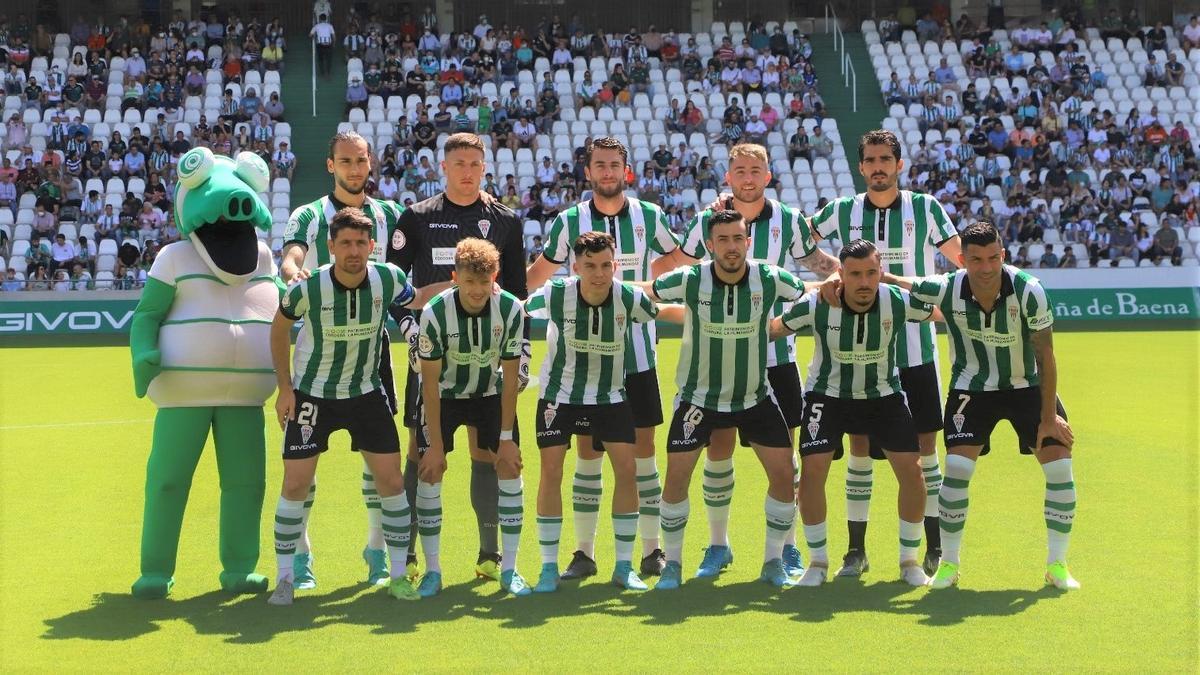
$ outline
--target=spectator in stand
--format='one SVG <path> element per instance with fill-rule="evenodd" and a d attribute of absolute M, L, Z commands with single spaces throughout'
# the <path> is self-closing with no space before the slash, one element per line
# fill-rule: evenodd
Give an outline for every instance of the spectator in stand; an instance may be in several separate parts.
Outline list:
<path fill-rule="evenodd" d="M 1121 223 L 1112 234 L 1108 251 L 1111 266 L 1116 267 L 1121 258 L 1128 258 L 1136 262 L 1137 254 L 1137 249 L 1136 240 L 1134 234 L 1126 224 Z"/>
<path fill-rule="evenodd" d="M 290 150 L 288 141 L 281 141 L 277 149 L 273 154 L 270 163 L 273 177 L 277 178 L 282 177 L 292 181 L 296 165 L 296 157 Z"/>
<path fill-rule="evenodd" d="M 58 270 L 65 269 L 69 269 L 77 257 L 77 253 L 74 242 L 68 241 L 64 235 L 60 233 L 54 236 L 54 242 L 51 247 L 51 259 L 49 267 L 49 271 L 53 276 Z"/>
<path fill-rule="evenodd" d="M 317 22 L 310 31 L 310 37 L 314 39 L 316 43 L 318 67 L 321 75 L 326 77 L 331 72 L 333 45 L 336 38 L 336 32 L 328 20 L 327 14 L 318 15 Z"/>
<path fill-rule="evenodd" d="M 1180 45 L 1186 53 L 1190 55 L 1190 51 L 1196 47 L 1200 47 L 1200 16 L 1196 15 L 1192 15 L 1187 25 L 1185 25 L 1180 33 Z"/>
<path fill-rule="evenodd" d="M 0 291 L 7 292 L 16 292 L 25 290 L 25 282 L 16 276 L 16 269 L 9 267 L 6 272 L 3 282 L 0 286 Z"/>
<path fill-rule="evenodd" d="M 1054 252 L 1054 248 L 1052 244 L 1045 244 L 1045 251 L 1041 257 L 1039 263 L 1039 267 L 1046 269 L 1058 268 L 1060 264 L 1059 258 Z"/>
<path fill-rule="evenodd" d="M 834 147 L 831 139 L 825 135 L 821 127 L 817 125 L 814 129 L 809 143 L 812 150 L 813 155 L 820 158 L 828 158 L 832 157 Z"/>
<path fill-rule="evenodd" d="M 1152 245 L 1149 250 L 1149 257 L 1156 266 L 1164 258 L 1169 258 L 1172 265 L 1179 267 L 1182 263 L 1182 248 L 1178 231 L 1174 229 L 1170 220 L 1165 218 L 1161 221 L 1159 230 L 1155 232 Z"/>
<path fill-rule="evenodd" d="M 348 114 L 351 109 L 358 108 L 365 111 L 367 102 L 369 95 L 360 75 L 355 74 L 350 78 L 350 82 L 346 89 L 345 102 L 345 114 Z"/>

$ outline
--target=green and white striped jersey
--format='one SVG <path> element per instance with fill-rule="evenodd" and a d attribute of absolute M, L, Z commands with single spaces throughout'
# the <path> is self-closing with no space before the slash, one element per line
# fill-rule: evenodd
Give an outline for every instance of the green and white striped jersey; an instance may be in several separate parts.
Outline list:
<path fill-rule="evenodd" d="M 1052 308 L 1044 289 L 1035 277 L 1013 266 L 1005 265 L 1002 269 L 1000 294 L 991 312 L 984 312 L 973 294 L 965 270 L 918 279 L 910 291 L 915 298 L 938 305 L 947 320 L 952 363 L 951 388 L 972 391 L 1008 390 L 1037 386 L 1040 380 L 1030 338 L 1033 333 L 1052 326 L 1054 319 Z"/>
<path fill-rule="evenodd" d="M 555 264 L 571 264 L 574 257 L 572 246 L 580 234 L 591 231 L 607 232 L 614 237 L 616 244 L 615 260 L 617 267 L 616 279 L 629 282 L 651 281 L 651 260 L 658 255 L 667 255 L 679 247 L 679 242 L 670 228 L 660 207 L 652 203 L 626 197 L 624 208 L 614 216 L 607 216 L 598 211 L 591 200 L 579 203 L 564 210 L 553 221 L 547 233 L 543 254 L 546 259 Z M 625 367 L 627 372 L 643 372 L 656 366 L 656 334 L 655 323 L 651 321 L 636 325 L 625 353 Z"/>
<path fill-rule="evenodd" d="M 411 303 L 415 293 L 402 270 L 388 263 L 368 263 L 366 276 L 357 288 L 347 288 L 335 279 L 332 265 L 321 266 L 308 279 L 295 282 L 289 287 L 280 303 L 281 313 L 293 320 L 304 319 L 293 355 L 293 388 L 315 397 L 330 399 L 346 399 L 369 393 L 381 386 L 379 367 L 387 309 L 393 302 L 402 306 Z"/>
<path fill-rule="evenodd" d="M 932 306 L 913 298 L 910 293 L 896 286 L 880 284 L 875 301 L 869 309 L 861 313 L 852 310 L 843 302 L 843 307 L 835 307 L 820 301 L 818 293 L 808 293 L 783 315 L 783 323 L 791 330 L 812 327 L 816 345 L 806 385 L 806 390 L 834 398 L 875 399 L 901 392 L 896 350 L 899 336 L 904 333 L 905 322 L 926 320 L 932 315 Z"/>
<path fill-rule="evenodd" d="M 427 303 L 421 313 L 417 352 L 424 360 L 443 360 L 439 388 L 442 398 L 462 399 L 498 395 L 502 384 L 501 360 L 520 358 L 523 326 L 523 312 L 520 300 L 504 290 L 494 293 L 481 312 L 473 315 L 465 311 L 456 287 L 442 292 Z"/>
<path fill-rule="evenodd" d="M 614 279 L 611 293 L 601 305 L 593 306 L 586 303 L 581 295 L 579 278 L 574 276 L 563 279 L 552 279 L 528 298 L 524 307 L 529 316 L 548 320 L 546 337 L 547 353 L 540 370 L 540 398 L 561 403 L 588 405 L 618 403 L 625 400 L 625 353 L 634 323 L 652 322 L 659 310 L 643 290 Z"/>
<path fill-rule="evenodd" d="M 711 260 L 696 265 L 677 269 L 660 277 L 653 285 L 655 294 L 664 301 L 681 301 L 685 308 L 683 337 L 676 378 L 680 399 L 698 406 L 722 412 L 737 412 L 754 406 L 769 396 L 769 386 L 766 376 L 769 346 L 767 336 L 773 306 L 779 301 L 794 301 L 804 293 L 804 284 L 780 267 L 747 260 L 747 272 L 737 284 L 726 284 L 716 277 Z"/>
<path fill-rule="evenodd" d="M 783 204 L 777 200 L 767 199 L 762 212 L 747 225 L 750 242 L 749 259 L 787 269 L 788 258 L 799 260 L 812 254 L 816 249 L 808 220 L 799 210 Z M 682 246 L 683 252 L 696 259 L 704 260 L 710 257 L 705 242 L 709 236 L 708 224 L 713 212 L 707 209 L 696 215 L 689 224 Z M 795 362 L 795 348 L 794 335 L 772 342 L 768 354 L 768 367 Z M 772 307 L 772 316 L 781 316 L 786 307 L 782 301 Z"/>
<path fill-rule="evenodd" d="M 833 200 L 813 217 L 811 225 L 818 238 L 825 239 L 835 238 L 845 244 L 861 238 L 875 243 L 886 271 L 898 276 L 921 277 L 935 273 L 934 261 L 937 247 L 957 234 L 956 228 L 940 203 L 931 195 L 901 190 L 895 202 L 883 209 L 875 207 L 864 193 Z M 907 368 L 933 362 L 936 358 L 935 328 L 928 322 L 907 325 L 901 335 L 898 347 L 899 368 Z"/>
<path fill-rule="evenodd" d="M 333 257 L 328 250 L 329 222 L 343 205 L 338 202 L 329 194 L 295 209 L 288 220 L 284 234 L 284 243 L 299 243 L 307 248 L 303 267 L 310 270 L 333 262 Z M 390 243 L 395 248 L 402 248 L 404 235 L 395 229 L 403 207 L 391 201 L 379 200 L 368 197 L 361 208 L 376 225 L 372 237 L 376 243 L 370 259 L 381 263 L 386 261 L 386 248 Z M 400 247 L 392 240 L 397 236 L 401 237 Z"/>

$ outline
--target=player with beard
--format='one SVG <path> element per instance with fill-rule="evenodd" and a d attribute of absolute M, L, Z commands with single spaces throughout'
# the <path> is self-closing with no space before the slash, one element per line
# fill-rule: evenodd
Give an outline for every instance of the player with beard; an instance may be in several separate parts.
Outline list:
<path fill-rule="evenodd" d="M 744 216 L 735 210 L 720 210 L 710 215 L 706 243 L 712 260 L 678 269 L 642 285 L 655 301 L 680 302 L 683 306 L 683 336 L 676 377 L 679 392 L 668 434 L 667 476 L 661 506 L 661 524 L 667 561 L 655 589 L 674 589 L 680 586 L 683 541 L 689 514 L 688 487 L 702 448 L 708 446 L 715 430 L 737 429 L 742 445 L 752 447 L 766 472 L 768 487 L 764 507 L 766 526 L 764 558 L 760 579 L 776 587 L 794 586 L 793 576 L 785 569 L 782 558 L 787 533 L 793 528 L 796 511 L 793 470 L 794 456 L 787 425 L 768 380 L 767 363 L 770 346 L 767 331 L 777 300 L 796 301 L 806 290 L 805 284 L 777 266 L 747 259 L 751 244 Z"/>
<path fill-rule="evenodd" d="M 750 242 L 749 259 L 785 268 L 789 258 L 823 278 L 837 268 L 837 259 L 816 247 L 806 218 L 795 208 L 765 197 L 765 189 L 771 178 L 766 148 L 755 144 L 739 144 L 730 149 L 730 164 L 724 179 L 733 191 L 692 219 L 682 246 L 683 253 L 696 261 L 712 257 L 706 245 L 712 216 L 720 210 L 733 209 L 743 216 L 747 224 Z M 696 573 L 696 577 L 715 577 L 733 561 L 728 539 L 729 512 L 734 482 L 734 429 L 715 430 L 705 459 L 703 487 L 711 541 Z M 794 446 L 793 430 L 800 425 L 803 411 L 803 390 L 796 364 L 794 339 L 791 335 L 771 342 L 767 356 L 767 370 L 770 387 L 783 414 Z M 803 571 L 794 525 L 785 538 L 782 562 L 789 575 L 797 575 Z M 772 317 L 779 317 L 788 306 L 781 300 L 772 307 Z M 798 485 L 799 465 L 793 456 L 793 480 Z"/>
<path fill-rule="evenodd" d="M 891 131 L 879 130 L 866 133 L 859 141 L 859 170 L 869 186 L 867 192 L 834 200 L 811 219 L 816 239 L 836 238 L 844 244 L 863 238 L 877 247 L 885 272 L 898 276 L 919 277 L 935 274 L 934 259 L 938 251 L 957 266 L 961 251 L 959 234 L 943 207 L 933 196 L 899 189 L 898 179 L 905 168 L 898 139 Z M 918 431 L 921 463 L 926 483 L 926 500 L 924 525 L 927 547 L 923 565 L 926 574 L 934 575 L 940 556 L 938 497 L 942 482 L 936 449 L 937 433 L 943 426 L 935 333 L 931 323 L 907 323 L 897 342 L 897 357 L 903 391 Z M 838 576 L 858 576 L 870 569 L 864 543 L 873 482 L 872 459 L 884 459 L 883 450 L 863 435 L 852 435 L 847 465 L 846 488 L 849 548 Z M 823 300 L 837 305 L 841 279 L 834 273 L 822 287 Z"/>
<path fill-rule="evenodd" d="M 458 133 L 448 137 L 443 147 L 444 158 L 440 165 L 445 181 L 445 190 L 431 198 L 413 205 L 402 214 L 388 248 L 387 259 L 411 275 L 414 285 L 421 286 L 451 282 L 458 242 L 473 236 L 490 241 L 500 253 L 498 286 L 520 299 L 527 297 L 522 221 L 513 211 L 481 192 L 480 187 L 486 166 L 485 145 L 474 133 Z M 502 570 L 499 537 L 499 509 L 500 491 L 496 467 L 496 454 L 477 447 L 473 440 L 471 450 L 471 502 L 476 515 L 480 544 L 475 571 L 478 577 L 500 581 Z M 417 441 L 417 427 L 424 424 L 420 400 L 420 386 L 415 370 L 410 368 L 404 405 L 404 423 L 409 429 L 409 452 L 405 469 L 406 491 L 415 508 L 420 453 Z M 519 389 L 527 385 L 530 351 L 527 326 L 522 343 L 519 370 Z M 408 331 L 411 364 L 416 365 L 417 335 Z M 408 572 L 410 578 L 418 575 L 416 558 L 410 550 Z M 402 311 L 393 315 L 405 326 L 414 320 Z M 415 539 L 416 519 L 412 524 Z"/>
<path fill-rule="evenodd" d="M 289 219 L 285 230 L 280 275 L 287 284 L 309 278 L 312 270 L 335 261 L 329 247 L 330 223 L 337 212 L 346 207 L 358 207 L 373 224 L 371 238 L 375 243 L 369 254 L 369 262 L 385 263 L 385 243 L 392 240 L 402 209 L 393 202 L 373 199 L 364 192 L 371 172 L 371 149 L 366 139 L 354 132 L 339 132 L 330 140 L 326 168 L 333 177 L 333 191 L 294 210 Z M 368 582 L 376 585 L 388 583 L 389 576 L 379 497 L 369 466 L 363 466 L 362 493 L 368 516 L 368 532 L 363 557 L 368 567 Z M 296 589 L 308 589 L 316 586 L 310 542 L 306 526 L 298 543 L 294 560 Z M 379 369 L 383 393 L 394 416 L 397 410 L 388 339 L 386 331 Z M 305 500 L 304 520 L 305 524 L 315 498 L 316 486 L 314 481 Z"/>
<path fill-rule="evenodd" d="M 608 233 L 614 241 L 617 280 L 625 282 L 648 282 L 688 261 L 658 205 L 625 196 L 628 151 L 617 138 L 600 136 L 585 148 L 585 175 L 593 189 L 592 198 L 565 209 L 554 220 L 547 233 L 543 254 L 527 270 L 529 289 L 538 290 L 562 265 L 576 263 L 572 247 L 581 234 L 595 231 Z M 636 472 L 639 497 L 638 523 L 643 547 L 640 569 L 642 576 L 659 575 L 666 561 L 659 544 L 659 506 L 661 490 L 655 458 L 655 428 L 663 422 L 661 399 L 657 380 L 655 323 L 636 323 L 624 352 L 625 388 L 634 415 Z M 561 576 L 563 580 L 580 579 L 597 574 L 594 550 L 601 498 L 602 454 L 587 434 L 579 436 L 579 455 L 572 485 L 572 500 L 577 544 L 573 559 Z M 549 491 L 558 484 L 544 475 L 540 484 Z M 539 489 L 539 504 L 551 495 Z"/>

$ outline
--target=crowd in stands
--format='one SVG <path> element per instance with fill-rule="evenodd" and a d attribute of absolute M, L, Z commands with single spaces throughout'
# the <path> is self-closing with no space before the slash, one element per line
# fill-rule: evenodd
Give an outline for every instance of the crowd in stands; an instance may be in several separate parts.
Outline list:
<path fill-rule="evenodd" d="M 1143 25 L 1136 13 L 1107 15 L 1099 26 L 1089 26 L 1079 6 L 1069 3 L 1042 22 L 1022 22 L 1010 31 L 981 28 L 965 15 L 954 23 L 927 15 L 908 28 L 892 17 L 864 27 L 891 117 L 883 123 L 905 137 L 908 187 L 936 194 L 950 212 L 997 223 L 1009 242 L 1016 265 L 1033 267 L 1183 263 L 1187 231 L 1199 225 L 1200 189 L 1196 131 L 1200 118 L 1196 95 L 1200 58 L 1189 58 L 1200 44 L 1200 21 L 1194 17 L 1179 30 Z"/>
<path fill-rule="evenodd" d="M 578 199 L 587 188 L 582 162 L 584 144 L 598 133 L 587 121 L 617 122 L 617 135 L 632 141 L 650 139 L 642 154 L 636 150 L 626 183 L 639 197 L 662 205 L 672 226 L 682 230 L 700 204 L 699 194 L 720 187 L 725 153 L 709 152 L 709 147 L 779 139 L 772 160 L 786 177 L 794 159 L 832 161 L 839 146 L 823 132 L 824 110 L 807 35 L 778 23 L 750 23 L 727 34 L 679 34 L 673 28 L 661 33 L 655 26 L 612 33 L 555 16 L 527 32 L 523 27 L 493 26 L 484 15 L 472 30 L 440 33 L 432 11 L 420 17 L 405 16 L 397 26 L 386 27 L 376 18 L 351 13 L 340 41 L 350 65 L 345 103 L 350 126 L 389 121 L 375 141 L 380 158 L 373 190 L 382 197 L 408 203 L 434 195 L 442 189 L 435 154 L 441 136 L 462 131 L 479 132 L 498 157 L 527 158 L 529 168 L 487 174 L 484 189 L 528 219 L 543 224 Z M 534 230 L 527 239 L 531 254 L 537 254 L 541 238 Z M 575 125 L 580 119 L 587 126 L 581 134 Z"/>
<path fill-rule="evenodd" d="M 4 289 L 62 290 L 139 287 L 160 247 L 179 239 L 171 205 L 179 156 L 200 145 L 227 157 L 246 150 L 260 155 L 278 177 L 291 178 L 296 160 L 277 131 L 286 130 L 278 76 L 286 46 L 278 18 L 264 25 L 232 14 L 223 22 L 200 17 L 188 21 L 177 11 L 173 20 L 162 27 L 123 17 L 114 22 L 76 18 L 66 33 L 56 34 L 21 15 L 13 23 L 0 19 L 0 63 L 5 94 L 0 140 L 5 152 L 0 169 L 0 252 L 5 260 Z"/>

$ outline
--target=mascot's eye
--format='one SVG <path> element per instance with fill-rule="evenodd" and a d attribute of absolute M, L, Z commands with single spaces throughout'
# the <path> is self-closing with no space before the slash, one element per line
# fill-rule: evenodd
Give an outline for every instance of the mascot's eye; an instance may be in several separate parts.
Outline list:
<path fill-rule="evenodd" d="M 243 214 L 248 217 L 252 214 L 253 210 L 253 201 L 249 198 L 243 198 L 241 201 L 241 206 Z"/>

